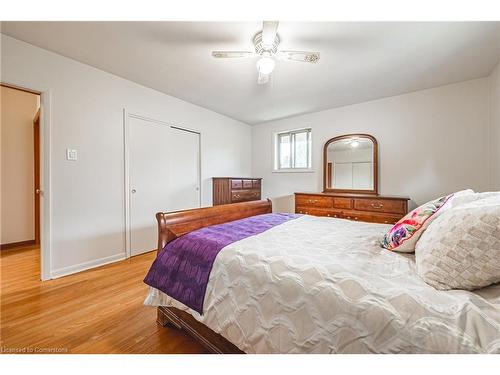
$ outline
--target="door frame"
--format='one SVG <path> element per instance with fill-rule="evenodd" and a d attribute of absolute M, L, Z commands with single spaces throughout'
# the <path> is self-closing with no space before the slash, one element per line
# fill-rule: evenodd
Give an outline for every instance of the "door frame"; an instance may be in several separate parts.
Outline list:
<path fill-rule="evenodd" d="M 34 150 L 34 181 L 35 179 L 34 187 L 35 191 L 34 198 L 35 226 L 35 245 L 40 245 L 40 194 L 41 190 L 40 179 L 40 113 L 41 111 L 39 107 L 33 120 Z"/>
<path fill-rule="evenodd" d="M 1 86 L 28 92 L 35 94 L 40 95 L 40 188 L 41 186 L 40 200 L 40 277 L 42 281 L 49 280 L 52 278 L 51 271 L 51 214 L 52 209 L 51 202 L 51 113 L 51 89 L 36 89 L 12 84 L 5 82 L 0 82 Z"/>
<path fill-rule="evenodd" d="M 131 257 L 131 216 L 130 202 L 131 198 L 130 189 L 130 130 L 129 119 L 132 118 L 167 126 L 173 129 L 194 133 L 199 135 L 198 154 L 199 159 L 198 161 L 199 201 L 201 207 L 202 186 L 201 181 L 202 172 L 201 153 L 202 135 L 201 131 L 173 124 L 160 120 L 128 111 L 127 108 L 123 108 L 124 145 L 124 225 L 125 231 L 124 236 L 126 259 Z M 158 210 L 163 209 L 159 207 Z"/>

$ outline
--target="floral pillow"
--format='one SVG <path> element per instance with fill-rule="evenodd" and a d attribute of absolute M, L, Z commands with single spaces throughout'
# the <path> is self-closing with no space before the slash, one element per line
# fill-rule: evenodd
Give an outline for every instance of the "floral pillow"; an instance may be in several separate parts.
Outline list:
<path fill-rule="evenodd" d="M 449 201 L 454 194 L 450 194 L 424 204 L 413 210 L 400 220 L 391 228 L 389 232 L 384 235 L 382 242 L 382 246 L 387 249 L 407 253 L 415 251 L 415 246 L 420 236 L 431 222 L 437 217 L 436 213 Z"/>

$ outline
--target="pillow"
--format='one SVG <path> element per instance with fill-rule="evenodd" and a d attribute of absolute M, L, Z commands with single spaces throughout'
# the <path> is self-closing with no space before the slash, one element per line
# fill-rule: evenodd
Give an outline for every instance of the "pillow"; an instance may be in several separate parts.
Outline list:
<path fill-rule="evenodd" d="M 426 282 L 435 288 L 440 290 L 459 289 L 473 290 L 500 282 L 500 194 L 497 194 L 465 204 L 448 210 L 437 218 L 422 235 L 416 245 L 415 257 L 418 275 Z"/>
<path fill-rule="evenodd" d="M 435 215 L 446 203 L 454 194 L 451 194 L 426 203 L 418 207 L 410 212 L 396 223 L 384 236 L 382 242 L 382 246 L 387 249 L 402 252 L 412 252 L 415 250 L 415 246 L 421 234 L 430 223 Z"/>
<path fill-rule="evenodd" d="M 482 199 L 487 198 L 494 196 L 500 196 L 500 192 L 489 192 L 475 193 L 469 189 L 455 193 L 448 203 L 445 208 L 447 209 L 460 206 L 460 205 L 468 203 Z"/>

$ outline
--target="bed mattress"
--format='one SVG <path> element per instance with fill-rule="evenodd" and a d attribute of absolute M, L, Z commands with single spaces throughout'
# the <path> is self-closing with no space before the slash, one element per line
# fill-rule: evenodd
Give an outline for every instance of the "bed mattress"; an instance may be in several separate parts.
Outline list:
<path fill-rule="evenodd" d="M 500 353 L 500 285 L 494 285 L 475 292 L 461 291 L 437 291 L 416 275 L 414 255 L 391 252 L 380 247 L 380 239 L 390 226 L 305 215 L 229 245 L 218 253 L 211 271 L 204 299 L 202 315 L 151 286 L 145 304 L 155 306 L 172 306 L 188 312 L 199 321 L 223 336 L 246 353 Z"/>

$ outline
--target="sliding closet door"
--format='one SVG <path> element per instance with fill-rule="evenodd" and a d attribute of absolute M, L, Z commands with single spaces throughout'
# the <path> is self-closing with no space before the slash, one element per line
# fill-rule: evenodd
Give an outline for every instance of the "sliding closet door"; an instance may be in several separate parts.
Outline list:
<path fill-rule="evenodd" d="M 335 163 L 333 168 L 334 176 L 334 186 L 338 189 L 352 189 L 352 163 Z"/>
<path fill-rule="evenodd" d="M 352 163 L 353 171 L 352 170 L 353 180 L 352 188 L 360 190 L 368 190 L 373 189 L 372 182 L 373 180 L 372 175 L 373 170 L 373 166 L 371 162 L 356 162 Z"/>
<path fill-rule="evenodd" d="M 130 117 L 129 122 L 129 187 L 130 229 L 129 236 L 131 256 L 156 249 L 157 245 L 157 226 L 155 216 L 156 212 L 168 210 L 170 203 L 169 187 L 170 183 L 169 163 L 166 155 L 170 141 L 170 129 L 168 125 Z"/>
<path fill-rule="evenodd" d="M 183 210 L 200 207 L 200 138 L 200 134 L 190 131 L 172 127 L 171 132 L 172 139 L 169 156 L 170 168 L 171 194 L 172 198 L 170 202 L 169 211 Z"/>
<path fill-rule="evenodd" d="M 173 127 L 163 122 L 152 121 L 131 116 L 128 120 L 129 190 L 129 224 L 128 239 L 131 256 L 153 250 L 157 247 L 157 225 L 155 214 L 161 211 L 166 212 L 200 207 L 200 134 Z"/>

